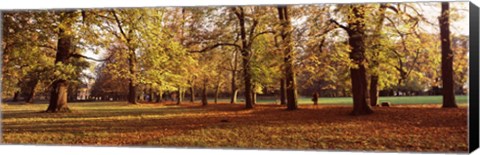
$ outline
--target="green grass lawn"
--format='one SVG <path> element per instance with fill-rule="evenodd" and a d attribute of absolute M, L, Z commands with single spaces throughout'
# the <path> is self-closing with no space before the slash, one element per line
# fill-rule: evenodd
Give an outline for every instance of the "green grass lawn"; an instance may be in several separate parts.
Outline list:
<path fill-rule="evenodd" d="M 394 104 L 441 104 L 442 102 L 442 96 L 393 96 L 389 97 L 380 97 L 380 102 L 390 102 Z M 352 101 L 352 97 L 320 97 L 319 100 L 319 104 L 352 104 L 353 100 Z M 270 99 L 261 98 L 263 97 L 258 97 L 257 102 L 257 103 L 262 104 L 272 103 L 279 102 L 274 100 L 269 97 L 268 98 Z M 462 104 L 468 103 L 468 96 L 464 95 L 457 95 L 456 98 L 457 103 Z M 299 104 L 312 104 L 311 98 L 307 97 L 301 97 L 299 100 Z M 223 98 L 218 101 L 221 102 L 227 102 L 227 103 L 231 100 L 224 98 Z M 243 101 L 242 99 L 238 99 L 239 102 Z M 213 102 L 213 98 L 208 101 Z"/>

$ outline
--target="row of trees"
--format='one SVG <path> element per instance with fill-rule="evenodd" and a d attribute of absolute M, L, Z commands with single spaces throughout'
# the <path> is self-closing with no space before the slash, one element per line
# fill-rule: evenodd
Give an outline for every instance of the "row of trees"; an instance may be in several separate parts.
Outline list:
<path fill-rule="evenodd" d="M 223 7 L 107 9 L 7 12 L 2 15 L 4 21 L 2 47 L 3 51 L 2 81 L 3 96 L 23 94 L 27 100 L 31 100 L 37 91 L 50 91 L 48 112 L 68 111 L 67 98 L 83 83 L 89 79 L 95 80 L 91 94 L 105 98 L 126 99 L 129 103 L 136 104 L 140 94 L 148 94 L 148 101 L 162 101 L 164 94 L 174 92 L 179 105 L 187 93 L 191 102 L 195 102 L 195 94 L 200 94 L 202 104 L 207 106 L 209 94 L 214 94 L 216 103 L 219 94 L 228 94 L 234 104 L 239 93 L 243 95 L 246 108 L 254 108 L 257 94 L 276 94 L 289 110 L 297 109 L 299 94 L 308 94 L 316 91 L 353 96 L 353 116 L 373 113 L 370 107 L 377 104 L 380 90 L 393 90 L 407 92 L 422 92 L 426 89 L 442 87 L 444 98 L 444 107 L 455 107 L 454 90 L 463 88 L 466 81 L 467 51 L 466 45 L 468 37 L 450 34 L 449 23 L 461 18 L 459 9 L 449 9 L 449 3 L 442 3 L 438 23 L 431 22 L 421 11 L 422 6 L 438 7 L 436 3 L 394 4 L 319 5 L 291 6 L 245 6 Z M 85 54 L 89 52 L 99 53 L 104 57 L 97 59 Z M 426 30 L 433 27 L 439 29 L 440 34 Z M 93 61 L 102 62 L 97 67 L 91 65 Z M 92 70 L 96 74 L 92 77 L 86 70 Z"/>

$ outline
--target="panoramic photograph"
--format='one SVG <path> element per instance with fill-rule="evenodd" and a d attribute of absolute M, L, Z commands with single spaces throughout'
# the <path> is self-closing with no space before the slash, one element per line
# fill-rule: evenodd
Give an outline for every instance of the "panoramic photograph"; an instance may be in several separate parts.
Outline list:
<path fill-rule="evenodd" d="M 1 144 L 181 148 L 249 149 L 333 151 L 432 152 L 468 153 L 468 126 L 469 2 L 423 2 L 419 3 L 383 3 L 215 6 L 119 8 L 11 10 L 2 11 L 1 63 Z"/>

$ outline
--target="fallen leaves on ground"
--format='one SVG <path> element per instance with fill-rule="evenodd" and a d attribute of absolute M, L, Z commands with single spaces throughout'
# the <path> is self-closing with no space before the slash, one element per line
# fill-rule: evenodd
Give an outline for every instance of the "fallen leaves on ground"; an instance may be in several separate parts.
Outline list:
<path fill-rule="evenodd" d="M 467 141 L 467 110 L 465 106 L 455 109 L 443 109 L 438 105 L 434 104 L 426 105 L 396 105 L 392 107 L 373 107 L 374 114 L 363 116 L 348 116 L 353 107 L 344 105 L 301 105 L 299 110 L 287 111 L 286 107 L 278 105 L 257 105 L 254 109 L 246 110 L 240 104 L 212 104 L 205 107 L 198 104 L 149 104 L 131 105 L 124 103 L 109 102 L 111 103 L 74 103 L 69 106 L 75 111 L 71 113 L 44 113 L 38 112 L 46 108 L 46 104 L 16 105 L 2 106 L 3 120 L 2 118 L 3 143 L 14 144 L 49 144 L 74 145 L 129 146 L 188 147 L 229 148 L 290 149 L 340 150 L 399 151 L 454 152 L 466 152 L 468 148 Z"/>

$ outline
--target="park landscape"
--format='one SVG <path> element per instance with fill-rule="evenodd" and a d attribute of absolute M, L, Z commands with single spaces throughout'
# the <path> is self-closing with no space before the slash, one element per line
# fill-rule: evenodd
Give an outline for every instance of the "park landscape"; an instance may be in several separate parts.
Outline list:
<path fill-rule="evenodd" d="M 110 146 L 251 149 L 326 150 L 359 151 L 468 152 L 468 97 L 468 21 L 468 2 L 429 2 L 423 3 L 307 4 L 303 5 L 219 6 L 36 10 L 15 10 L 2 12 L 2 144 Z"/>

